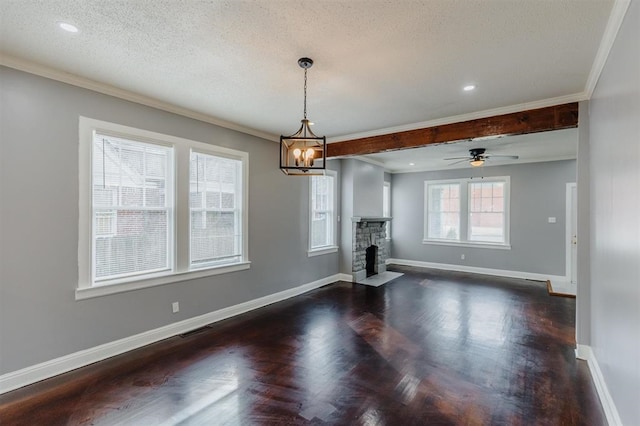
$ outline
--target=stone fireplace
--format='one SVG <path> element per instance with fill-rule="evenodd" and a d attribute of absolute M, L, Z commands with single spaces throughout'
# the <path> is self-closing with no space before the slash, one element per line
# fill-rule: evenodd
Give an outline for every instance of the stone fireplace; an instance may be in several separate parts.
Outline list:
<path fill-rule="evenodd" d="M 353 229 L 352 236 L 352 276 L 354 282 L 361 282 L 369 277 L 386 272 L 386 264 L 385 262 L 389 255 L 387 245 L 385 224 L 392 218 L 376 217 L 353 217 L 352 222 Z"/>

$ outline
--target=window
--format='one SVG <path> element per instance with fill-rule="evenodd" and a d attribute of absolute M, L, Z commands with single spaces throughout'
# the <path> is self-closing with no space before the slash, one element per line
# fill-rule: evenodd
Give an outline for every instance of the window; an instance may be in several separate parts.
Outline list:
<path fill-rule="evenodd" d="M 247 253 L 247 153 L 82 117 L 80 121 L 80 201 L 79 280 L 76 298 L 81 299 L 249 268 Z"/>
<path fill-rule="evenodd" d="M 505 243 L 505 209 L 504 194 L 505 182 L 487 182 L 477 183 L 471 182 L 469 185 L 469 230 L 468 235 L 470 241 L 478 241 L 498 243 Z"/>
<path fill-rule="evenodd" d="M 509 177 L 492 177 L 479 180 L 463 179 L 440 181 L 425 181 L 425 228 L 424 243 L 433 244 L 466 245 L 499 248 L 509 248 Z"/>
<path fill-rule="evenodd" d="M 198 152 L 191 152 L 190 179 L 190 205 L 191 215 L 190 250 L 190 266 L 196 268 L 241 261 L 242 256 L 241 231 L 241 198 L 242 192 L 241 183 L 242 162 L 238 160 L 211 155 Z"/>
<path fill-rule="evenodd" d="M 97 284 L 115 279 L 169 270 L 171 266 L 173 199 L 172 175 L 173 149 L 167 146 L 130 140 L 96 132 L 93 137 L 92 156 L 92 194 L 93 228 L 92 248 L 93 258 L 93 282 Z"/>
<path fill-rule="evenodd" d="M 383 182 L 383 217 L 391 217 L 391 210 L 390 187 L 390 182 Z M 385 224 L 385 229 L 386 239 L 391 239 L 391 222 L 388 220 Z"/>
<path fill-rule="evenodd" d="M 427 239 L 460 240 L 460 183 L 433 183 L 428 186 L 427 196 L 428 202 L 428 213 L 427 218 L 428 228 Z"/>
<path fill-rule="evenodd" d="M 310 209 L 309 254 L 310 256 L 334 252 L 337 252 L 336 239 L 336 230 L 337 226 L 336 217 L 336 189 L 337 173 L 327 169 L 324 176 L 311 176 L 310 181 Z"/>

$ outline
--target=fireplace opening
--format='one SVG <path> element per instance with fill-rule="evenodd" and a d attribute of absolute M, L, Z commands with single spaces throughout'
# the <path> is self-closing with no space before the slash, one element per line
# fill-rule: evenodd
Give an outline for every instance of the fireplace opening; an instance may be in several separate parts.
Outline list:
<path fill-rule="evenodd" d="M 366 278 L 378 274 L 378 264 L 377 260 L 378 256 L 378 246 L 372 245 L 367 248 L 365 253 L 366 269 Z"/>

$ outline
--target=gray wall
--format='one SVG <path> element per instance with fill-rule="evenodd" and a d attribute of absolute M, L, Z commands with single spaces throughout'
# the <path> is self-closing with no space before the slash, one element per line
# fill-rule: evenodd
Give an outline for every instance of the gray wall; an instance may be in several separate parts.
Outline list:
<path fill-rule="evenodd" d="M 341 160 L 341 221 L 339 225 L 340 231 L 340 272 L 344 273 L 351 274 L 352 270 L 352 239 L 353 235 L 351 217 L 353 217 L 353 198 L 354 188 L 353 190 L 355 168 L 357 164 L 355 160 Z"/>
<path fill-rule="evenodd" d="M 356 165 L 354 169 L 353 215 L 361 217 L 381 217 L 383 210 L 383 196 L 384 170 L 379 166 L 356 160 L 346 160 L 349 161 L 355 161 Z"/>
<path fill-rule="evenodd" d="M 391 188 L 392 188 L 392 179 L 392 174 L 388 172 L 384 172 L 384 179 L 383 177 L 384 182 L 388 182 Z M 390 235 L 387 235 L 386 246 L 387 253 L 391 253 L 392 240 Z M 391 189 L 390 192 L 390 204 L 391 204 L 390 208 L 392 208 L 393 198 L 393 193 L 392 189 Z M 390 214 L 391 218 L 393 216 L 393 212 L 391 209 Z M 391 235 L 393 232 L 392 227 L 391 230 Z"/>
<path fill-rule="evenodd" d="M 630 5 L 589 104 L 590 177 L 591 237 L 590 244 L 591 282 L 591 345 L 623 424 L 630 425 L 640 424 L 640 318 L 640 49 L 640 2 L 634 0 Z"/>
<path fill-rule="evenodd" d="M 588 101 L 579 103 L 578 153 L 577 160 L 577 248 L 577 286 L 576 309 L 576 343 L 583 345 L 590 345 L 590 317 L 588 313 L 591 303 L 590 280 L 590 190 L 589 181 L 590 177 L 589 166 L 589 112 Z"/>
<path fill-rule="evenodd" d="M 566 183 L 575 182 L 576 176 L 575 160 L 551 162 L 440 171 L 394 174 L 392 182 L 392 244 L 391 257 L 401 259 L 515 271 L 564 276 L 566 251 L 565 230 L 566 217 L 565 213 Z M 511 221 L 510 232 L 511 250 L 445 246 L 422 244 L 424 229 L 424 181 L 431 180 L 476 177 L 481 176 L 510 176 Z M 548 217 L 557 217 L 554 225 L 547 222 Z M 460 259 L 465 253 L 465 260 Z"/>
<path fill-rule="evenodd" d="M 341 159 L 341 186 L 342 190 L 341 205 L 341 242 L 340 271 L 351 275 L 352 269 L 352 241 L 353 233 L 351 217 L 358 216 L 381 217 L 383 210 L 383 195 L 384 169 L 378 166 L 355 159 Z"/>
<path fill-rule="evenodd" d="M 309 258 L 306 253 L 308 245 L 308 179 L 285 176 L 278 168 L 278 144 L 255 137 L 7 68 L 0 68 L 0 201 L 0 374 L 5 373 L 182 320 L 297 286 L 338 273 L 339 261 L 337 253 Z M 74 293 L 78 279 L 78 115 L 242 150 L 249 152 L 249 254 L 252 265 L 248 270 L 75 302 Z M 172 315 L 170 303 L 180 301 L 180 312 Z"/>

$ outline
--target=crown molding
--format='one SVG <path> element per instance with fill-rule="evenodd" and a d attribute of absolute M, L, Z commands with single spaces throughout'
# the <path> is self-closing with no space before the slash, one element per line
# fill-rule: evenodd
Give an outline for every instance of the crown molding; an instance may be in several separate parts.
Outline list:
<path fill-rule="evenodd" d="M 566 103 L 586 101 L 590 99 L 616 38 L 630 4 L 631 0 L 615 0 L 601 41 L 583 92 L 551 98 L 492 109 L 427 121 L 357 133 L 327 138 L 328 143 L 338 142 L 412 130 L 466 121 L 498 115 L 512 113 L 524 110 L 542 108 Z"/>
<path fill-rule="evenodd" d="M 630 4 L 631 0 L 615 0 L 601 41 L 583 92 L 491 109 L 426 121 L 327 138 L 327 143 L 331 143 L 382 135 L 443 125 L 517 112 L 525 110 L 542 108 L 562 104 L 587 100 L 591 97 Z M 275 142 L 279 141 L 278 136 L 250 128 L 168 103 L 163 101 L 73 74 L 57 70 L 40 64 L 0 53 L 0 64 L 15 69 L 76 86 L 194 119 Z"/>
<path fill-rule="evenodd" d="M 0 65 L 68 84 L 154 108 L 204 122 L 264 139 L 275 142 L 279 142 L 279 137 L 275 135 L 247 127 L 188 109 L 184 108 L 153 98 L 73 74 L 61 71 L 36 63 L 4 54 L 0 54 Z"/>
<path fill-rule="evenodd" d="M 585 92 L 573 94 L 530 102 L 513 105 L 464 114 L 399 126 L 335 137 L 327 138 L 327 143 L 341 142 L 358 139 L 426 128 L 468 121 L 524 111 L 543 108 L 586 100 Z"/>
<path fill-rule="evenodd" d="M 602 38 L 587 81 L 585 89 L 585 99 L 590 99 L 594 91 L 602 71 L 606 63 L 609 54 L 612 48 L 627 11 L 630 4 L 631 0 L 615 0 L 613 7 Z"/>
<path fill-rule="evenodd" d="M 400 150 L 465 140 L 480 140 L 491 139 L 502 136 L 542 132 L 578 127 L 578 102 L 569 103 L 470 120 L 399 132 L 391 133 L 334 143 L 327 145 L 327 157 L 344 157 L 379 153 L 396 150 Z"/>

